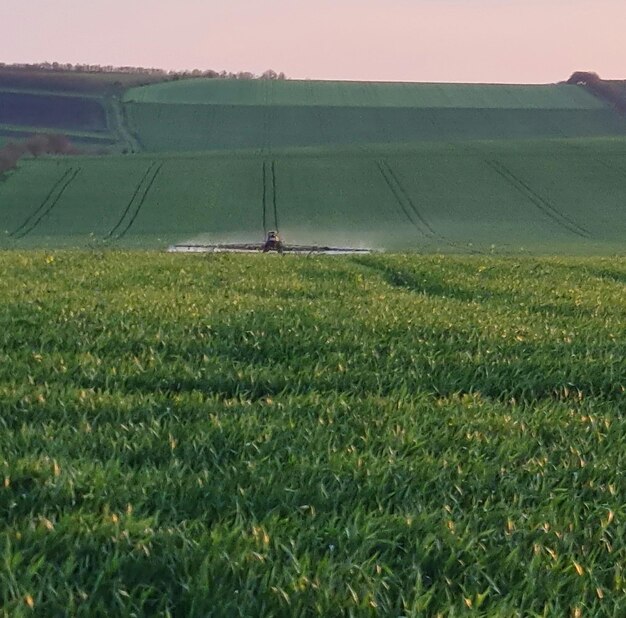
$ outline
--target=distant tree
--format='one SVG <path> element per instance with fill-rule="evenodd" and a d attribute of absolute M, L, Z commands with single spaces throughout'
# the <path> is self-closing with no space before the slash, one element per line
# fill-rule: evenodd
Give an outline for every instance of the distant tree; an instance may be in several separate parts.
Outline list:
<path fill-rule="evenodd" d="M 28 139 L 25 143 L 26 150 L 34 157 L 36 158 L 48 152 L 48 141 L 47 136 L 41 135 L 35 135 Z"/>
<path fill-rule="evenodd" d="M 602 81 L 600 77 L 597 73 L 593 72 L 588 72 L 578 71 L 573 73 L 570 77 L 567 82 L 569 84 L 578 84 L 585 85 L 596 84 Z"/>
<path fill-rule="evenodd" d="M 34 157 L 39 157 L 48 154 L 66 155 L 73 154 L 80 154 L 81 151 L 74 146 L 67 137 L 59 134 L 36 134 L 21 142 L 10 142 L 0 149 L 0 174 L 16 168 L 19 160 L 24 156 L 29 154 Z"/>
<path fill-rule="evenodd" d="M 19 160 L 26 152 L 24 145 L 13 142 L 8 142 L 0 151 L 0 174 L 16 168 Z"/>
<path fill-rule="evenodd" d="M 260 75 L 256 75 L 252 72 L 248 71 L 233 72 L 224 70 L 218 71 L 211 69 L 204 70 L 198 69 L 189 70 L 167 71 L 162 69 L 128 66 L 115 66 L 111 65 L 58 63 L 60 62 L 44 62 L 32 64 L 20 63 L 6 64 L 0 62 L 0 69 L 8 69 L 14 71 L 30 72 L 34 70 L 41 72 L 69 72 L 78 74 L 117 73 L 132 75 L 143 75 L 161 78 L 165 80 L 173 80 L 195 78 L 215 78 L 249 80 L 255 79 L 278 80 L 288 79 L 284 72 L 277 73 L 274 69 L 269 69 Z"/>
<path fill-rule="evenodd" d="M 0 175 L 7 171 L 14 170 L 17 166 L 17 158 L 11 156 L 10 153 L 4 151 L 4 149 L 0 151 Z"/>
<path fill-rule="evenodd" d="M 608 81 L 602 80 L 598 74 L 593 72 L 583 72 L 579 71 L 572 74 L 566 83 L 577 85 L 582 85 L 590 92 L 596 96 L 605 100 L 612 104 L 617 111 L 626 115 L 626 97 L 620 89 L 615 84 Z"/>

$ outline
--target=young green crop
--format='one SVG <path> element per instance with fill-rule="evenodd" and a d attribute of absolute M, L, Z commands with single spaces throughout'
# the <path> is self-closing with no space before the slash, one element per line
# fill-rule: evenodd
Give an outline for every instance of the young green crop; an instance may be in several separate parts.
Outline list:
<path fill-rule="evenodd" d="M 0 444 L 0 605 L 4 616 L 37 615 L 331 616 L 335 615 L 618 616 L 626 612 L 623 562 L 626 514 L 625 449 L 626 262 L 623 258 L 553 259 L 470 257 L 369 256 L 350 259 L 163 255 L 154 253 L 6 252 L 0 255 Z"/>
<path fill-rule="evenodd" d="M 74 157 L 23 162 L 19 170 L 0 181 L 0 248 L 118 247 L 163 248 L 175 243 L 263 242 L 268 223 L 264 218 L 265 200 L 275 205 L 280 230 L 287 243 L 359 247 L 422 252 L 612 254 L 623 251 L 626 226 L 622 211 L 626 198 L 626 176 L 623 169 L 626 139 L 602 139 L 598 140 L 514 141 L 376 146 L 340 149 L 288 149 L 271 153 L 241 152 L 119 157 Z"/>
<path fill-rule="evenodd" d="M 431 109 L 438 108 L 461 109 L 514 109 L 586 110 L 607 108 L 606 104 L 579 86 L 563 85 L 456 84 L 434 83 L 412 83 L 294 80 L 249 80 L 187 79 L 131 88 L 124 95 L 124 102 L 177 104 L 194 105 L 339 107 L 356 108 L 412 108 Z"/>
<path fill-rule="evenodd" d="M 425 141 L 446 143 L 451 141 L 609 136 L 625 136 L 626 124 L 617 111 L 578 85 L 503 85 L 376 83 L 341 82 L 193 79 L 130 89 L 125 95 L 126 118 L 147 152 L 224 150 L 247 148 L 265 151 L 279 148 L 342 145 L 402 144 Z"/>

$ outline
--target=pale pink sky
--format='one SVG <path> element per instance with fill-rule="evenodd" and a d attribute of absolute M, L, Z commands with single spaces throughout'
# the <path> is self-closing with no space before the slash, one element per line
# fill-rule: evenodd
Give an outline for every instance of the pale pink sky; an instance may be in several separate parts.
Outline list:
<path fill-rule="evenodd" d="M 426 81 L 506 82 L 539 83 L 563 80 L 574 70 L 593 70 L 608 78 L 626 78 L 626 0 L 80 0 L 0 0 L 0 62 L 50 61 L 185 68 L 263 71 L 270 67 L 296 78 Z"/>

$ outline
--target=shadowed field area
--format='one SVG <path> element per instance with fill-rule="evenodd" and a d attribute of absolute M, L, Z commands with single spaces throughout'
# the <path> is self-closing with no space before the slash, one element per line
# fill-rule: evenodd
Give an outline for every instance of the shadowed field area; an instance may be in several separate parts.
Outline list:
<path fill-rule="evenodd" d="M 108 130 L 105 109 L 97 99 L 86 99 L 78 97 L 69 97 L 54 95 L 42 95 L 0 91 L 0 125 L 23 125 L 35 127 L 106 132 Z"/>

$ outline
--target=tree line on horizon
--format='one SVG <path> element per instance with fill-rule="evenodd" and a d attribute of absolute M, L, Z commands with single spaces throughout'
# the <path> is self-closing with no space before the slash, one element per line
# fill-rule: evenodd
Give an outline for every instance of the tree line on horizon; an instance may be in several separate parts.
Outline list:
<path fill-rule="evenodd" d="M 249 71 L 239 71 L 239 72 L 194 69 L 181 71 L 131 66 L 122 66 L 91 64 L 79 64 L 52 62 L 28 63 L 8 63 L 0 62 L 0 69 L 6 69 L 22 71 L 36 71 L 67 73 L 90 74 L 113 74 L 117 73 L 146 75 L 158 77 L 160 76 L 166 79 L 199 78 L 213 78 L 251 80 L 257 79 L 270 80 L 286 80 L 287 77 L 284 72 L 277 72 L 271 68 L 258 75 Z"/>

